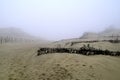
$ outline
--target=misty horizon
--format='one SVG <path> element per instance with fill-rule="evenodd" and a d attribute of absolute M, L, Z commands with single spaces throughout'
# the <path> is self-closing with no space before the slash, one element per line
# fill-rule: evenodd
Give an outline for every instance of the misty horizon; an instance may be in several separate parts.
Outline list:
<path fill-rule="evenodd" d="M 107 1 L 101 0 L 93 0 L 89 1 L 83 0 L 45 0 L 44 1 L 38 0 L 16 0 L 18 1 L 10 0 L 1 0 L 0 3 L 1 6 L 0 10 L 1 12 L 0 17 L 0 28 L 3 27 L 3 28 L 8 27 L 15 27 L 21 29 L 26 32 L 34 36 L 40 37 L 49 40 L 57 40 L 73 38 L 77 38 L 81 36 L 85 32 L 100 32 L 104 30 L 110 26 L 117 27 L 115 28 L 120 28 L 120 22 L 119 24 L 120 19 L 120 15 L 119 17 L 120 11 L 120 5 L 119 7 L 120 1 L 116 0 L 105 0 Z"/>

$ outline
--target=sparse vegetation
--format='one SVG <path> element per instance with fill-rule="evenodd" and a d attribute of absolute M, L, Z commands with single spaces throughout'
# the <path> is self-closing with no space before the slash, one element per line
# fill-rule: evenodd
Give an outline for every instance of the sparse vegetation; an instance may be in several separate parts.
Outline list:
<path fill-rule="evenodd" d="M 118 51 L 112 51 L 105 49 L 107 50 L 97 49 L 95 48 L 90 46 L 90 44 L 86 44 L 88 45 L 83 45 L 80 49 L 68 48 L 41 48 L 38 50 L 37 51 L 37 56 L 44 54 L 53 53 L 70 53 L 71 54 L 72 53 L 77 54 L 90 55 L 105 55 L 116 56 L 120 56 L 120 52 Z"/>

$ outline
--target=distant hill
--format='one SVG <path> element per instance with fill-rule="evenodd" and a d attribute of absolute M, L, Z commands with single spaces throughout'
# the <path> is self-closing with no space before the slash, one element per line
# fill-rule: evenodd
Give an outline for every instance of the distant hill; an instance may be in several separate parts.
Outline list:
<path fill-rule="evenodd" d="M 112 27 L 110 27 L 108 28 L 103 31 L 98 33 L 92 32 L 85 32 L 81 37 L 77 38 L 65 39 L 58 41 L 56 41 L 56 43 L 59 42 L 68 42 L 81 41 L 86 41 L 99 40 L 115 40 L 117 37 L 120 41 L 120 29 L 119 29 Z"/>
<path fill-rule="evenodd" d="M 103 36 L 120 36 L 120 29 L 112 27 L 110 27 L 101 32 L 99 34 Z"/>
<path fill-rule="evenodd" d="M 108 28 L 103 31 L 98 33 L 88 32 L 84 33 L 82 37 L 80 37 L 80 39 L 84 39 L 97 40 L 114 40 L 118 38 L 119 40 L 120 38 L 120 29 L 114 28 L 115 27 L 110 27 Z"/>
<path fill-rule="evenodd" d="M 45 40 L 32 36 L 18 28 L 12 27 L 8 27 L 10 28 L 0 28 L 0 43 L 14 42 L 26 42 L 39 41 L 43 41 Z"/>
<path fill-rule="evenodd" d="M 99 49 L 101 45 L 103 47 L 106 45 L 103 45 L 103 43 L 107 45 L 111 45 L 112 47 L 109 48 L 112 49 L 113 49 L 114 46 L 112 43 L 115 42 L 113 43 L 118 42 L 120 41 L 120 29 L 115 28 L 111 27 L 109 28 L 108 28 L 103 31 L 98 33 L 92 32 L 86 32 L 79 38 L 75 38 L 62 40 L 54 42 L 53 43 L 52 45 L 56 47 L 60 47 L 58 46 L 65 47 L 70 47 L 77 48 L 78 46 L 78 48 L 82 46 L 83 44 L 81 43 L 85 43 L 86 44 L 96 42 L 96 43 L 94 44 L 98 46 Z M 112 42 L 111 44 L 107 43 L 104 43 L 104 40 L 106 42 L 110 41 L 109 42 L 111 41 Z M 97 42 L 102 42 L 102 45 L 98 43 Z M 117 49 L 118 51 L 117 47 L 116 49 L 114 49 L 115 51 Z M 108 48 L 107 46 L 106 48 Z"/>
<path fill-rule="evenodd" d="M 99 34 L 91 32 L 85 32 L 82 36 L 82 37 L 79 38 L 81 39 L 95 39 L 99 38 Z"/>

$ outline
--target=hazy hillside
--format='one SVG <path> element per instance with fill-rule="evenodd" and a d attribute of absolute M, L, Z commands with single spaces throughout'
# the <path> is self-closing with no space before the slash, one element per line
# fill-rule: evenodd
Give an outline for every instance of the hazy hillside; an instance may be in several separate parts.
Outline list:
<path fill-rule="evenodd" d="M 102 35 L 109 36 L 113 35 L 114 36 L 120 36 L 120 29 L 112 27 L 110 27 L 100 33 Z"/>
<path fill-rule="evenodd" d="M 0 28 L 0 43 L 14 42 L 25 42 L 38 41 L 44 41 L 44 40 L 30 35 L 18 28 L 10 27 L 8 28 Z"/>
<path fill-rule="evenodd" d="M 83 44 L 87 45 L 85 44 L 90 44 L 92 46 L 96 48 L 105 49 L 111 50 L 114 51 L 119 51 L 120 49 L 120 43 L 116 43 L 118 44 L 104 41 L 105 40 L 116 40 L 116 39 L 120 40 L 120 29 L 112 28 L 108 28 L 103 31 L 98 33 L 90 32 L 86 32 L 79 38 L 68 39 L 54 42 L 52 45 L 56 47 L 62 46 L 61 47 L 75 48 L 79 48 L 83 46 Z M 97 42 L 91 42 L 93 41 L 99 41 Z"/>
<path fill-rule="evenodd" d="M 69 42 L 75 42 L 79 41 L 77 42 L 82 41 L 86 41 L 99 40 L 115 40 L 116 38 L 120 40 L 120 29 L 112 27 L 110 27 L 108 28 L 103 31 L 97 33 L 93 32 L 85 32 L 81 37 L 70 39 L 64 39 L 56 42 L 60 42 L 58 43 L 63 42 L 61 43 L 66 42 L 64 43 Z"/>
<path fill-rule="evenodd" d="M 98 33 L 88 32 L 84 33 L 82 37 L 80 37 L 80 39 L 84 39 L 97 40 L 114 40 L 118 38 L 119 40 L 120 38 L 120 29 L 115 28 L 111 27 L 108 28 L 103 31 Z"/>

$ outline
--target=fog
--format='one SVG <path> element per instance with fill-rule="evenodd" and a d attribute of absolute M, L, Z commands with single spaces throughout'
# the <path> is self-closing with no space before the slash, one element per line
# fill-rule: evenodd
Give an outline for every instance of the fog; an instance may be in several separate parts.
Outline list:
<path fill-rule="evenodd" d="M 84 32 L 88 31 L 99 32 L 112 25 L 113 26 L 119 28 L 120 26 L 120 0 L 0 0 L 0 27 L 15 27 L 23 29 L 23 30 L 32 35 L 38 36 L 45 39 L 52 40 L 58 40 L 63 39 L 80 37 Z"/>

